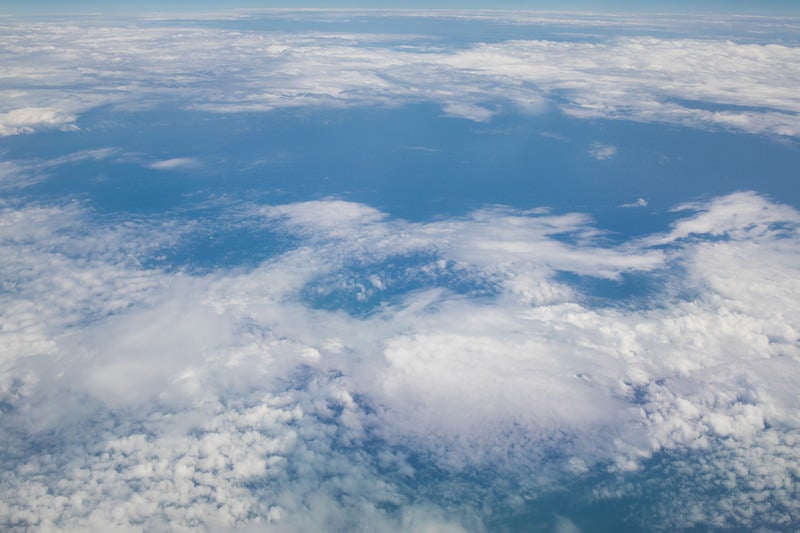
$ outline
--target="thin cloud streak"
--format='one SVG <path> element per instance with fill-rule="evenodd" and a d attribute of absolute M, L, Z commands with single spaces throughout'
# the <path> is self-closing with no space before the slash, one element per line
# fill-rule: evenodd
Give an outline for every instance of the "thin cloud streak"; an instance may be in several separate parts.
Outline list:
<path fill-rule="evenodd" d="M 187 170 L 202 168 L 202 163 L 198 160 L 194 158 L 189 158 L 183 157 L 181 158 L 173 158 L 154 162 L 146 165 L 148 168 L 156 170 Z"/>

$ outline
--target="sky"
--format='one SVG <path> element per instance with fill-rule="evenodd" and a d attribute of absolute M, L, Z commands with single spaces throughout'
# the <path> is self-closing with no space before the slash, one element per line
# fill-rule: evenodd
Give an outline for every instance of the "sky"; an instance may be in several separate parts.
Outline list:
<path fill-rule="evenodd" d="M 32 2 L 25 0 L 3 0 L 0 4 L 0 12 L 45 14 L 54 13 L 97 12 L 194 11 L 240 8 L 355 8 L 388 9 L 505 9 L 613 11 L 648 12 L 695 12 L 787 14 L 800 14 L 800 6 L 795 0 L 666 0 L 567 0 L 558 2 L 545 0 L 506 0 L 495 2 L 480 0 L 342 0 L 335 2 L 326 2 L 310 0 L 301 1 L 227 0 L 180 0 L 131 2 L 127 0 L 37 0 Z"/>

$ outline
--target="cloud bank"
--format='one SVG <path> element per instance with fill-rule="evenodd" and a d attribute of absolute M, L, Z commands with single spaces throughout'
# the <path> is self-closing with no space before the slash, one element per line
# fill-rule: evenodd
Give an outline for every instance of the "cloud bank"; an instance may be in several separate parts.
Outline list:
<path fill-rule="evenodd" d="M 230 268 L 207 273 L 142 267 L 192 232 L 176 221 L 143 219 L 123 226 L 90 220 L 82 204 L 2 206 L 0 217 L 3 291 L 0 295 L 0 432 L 2 436 L 0 516 L 4 529 L 207 528 L 255 527 L 276 531 L 317 530 L 476 531 L 523 513 L 538 498 L 568 487 L 588 503 L 636 497 L 650 528 L 789 526 L 797 521 L 800 409 L 795 380 L 800 362 L 799 212 L 753 193 L 745 192 L 677 207 L 681 217 L 663 232 L 611 247 L 587 215 L 489 208 L 462 217 L 419 224 L 390 218 L 370 206 L 336 200 L 250 207 L 232 214 L 241 225 L 268 226 L 293 238 L 293 247 L 250 269 Z M 625 282 L 631 276 L 650 277 L 657 288 L 624 304 L 598 300 L 563 279 L 563 273 Z M 558 517 L 553 528 L 577 527 L 570 517 Z"/>
<path fill-rule="evenodd" d="M 167 20 L 126 21 L 122 24 L 53 23 L 12 19 L 1 22 L 0 61 L 6 67 L 0 79 L 0 135 L 16 135 L 46 129 L 75 129 L 80 115 L 103 104 L 125 109 L 170 105 L 180 96 L 181 106 L 214 112 L 247 112 L 289 107 L 388 105 L 429 102 L 439 105 L 445 114 L 474 121 L 488 121 L 505 106 L 533 113 L 555 108 L 577 118 L 629 120 L 783 136 L 798 136 L 800 52 L 796 46 L 781 43 L 647 36 L 649 31 L 686 27 L 687 21 L 613 20 L 624 27 L 639 28 L 642 36 L 610 37 L 595 33 L 590 40 L 513 40 L 451 48 L 433 36 L 357 33 L 295 32 L 214 29 L 208 20 L 181 21 Z M 276 18 L 321 17 L 322 13 L 264 12 L 240 13 L 236 16 Z M 564 24 L 563 16 L 531 17 L 530 12 L 515 23 Z M 489 24 L 499 15 L 488 13 L 449 13 L 453 21 L 471 17 Z M 757 19 L 760 35 L 769 35 L 770 23 L 786 32 L 785 20 Z M 609 24 L 608 18 L 581 16 L 578 20 L 588 28 Z M 720 20 L 697 19 L 699 34 L 719 27 Z M 732 18 L 723 22 L 736 27 L 741 22 Z M 426 16 L 394 13 L 392 17 Z"/>

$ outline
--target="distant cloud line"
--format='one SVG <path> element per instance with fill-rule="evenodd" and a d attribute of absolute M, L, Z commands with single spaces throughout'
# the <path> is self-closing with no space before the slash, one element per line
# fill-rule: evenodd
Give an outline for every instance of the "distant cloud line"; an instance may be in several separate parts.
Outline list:
<path fill-rule="evenodd" d="M 800 136 L 800 100 L 796 89 L 800 84 L 800 48 L 778 44 L 741 44 L 727 40 L 642 37 L 597 38 L 594 42 L 526 40 L 474 44 L 463 49 L 449 49 L 424 37 L 362 33 L 298 33 L 218 30 L 203 27 L 209 20 L 196 20 L 194 26 L 175 29 L 169 19 L 136 26 L 73 22 L 69 24 L 2 20 L 0 63 L 4 65 L 0 104 L 0 135 L 19 135 L 47 129 L 76 129 L 80 115 L 100 105 L 139 109 L 178 99 L 183 107 L 221 113 L 266 111 L 280 107 L 388 105 L 430 101 L 440 106 L 445 114 L 474 121 L 489 121 L 506 106 L 534 114 L 555 107 L 572 117 L 618 119 L 786 136 Z M 625 24 L 635 27 L 644 21 L 625 19 Z M 592 24 L 592 17 L 582 16 L 583 24 Z M 770 20 L 758 22 L 768 29 Z M 304 16 L 288 12 L 283 17 Z M 609 24 L 602 16 L 597 23 Z"/>

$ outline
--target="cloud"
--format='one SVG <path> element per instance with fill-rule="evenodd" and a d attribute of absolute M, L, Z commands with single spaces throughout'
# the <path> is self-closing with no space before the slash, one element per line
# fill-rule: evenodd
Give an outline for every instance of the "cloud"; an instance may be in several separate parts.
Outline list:
<path fill-rule="evenodd" d="M 479 530 L 568 485 L 597 501 L 650 493 L 643 516 L 666 527 L 774 525 L 796 520 L 799 408 L 794 380 L 800 359 L 798 212 L 753 193 L 744 192 L 678 206 L 677 221 L 662 233 L 611 247 L 587 215 L 489 208 L 464 217 L 421 223 L 393 219 L 369 206 L 332 199 L 236 210 L 231 221 L 291 234 L 294 247 L 254 267 L 223 269 L 207 273 L 141 267 L 195 230 L 176 221 L 140 220 L 123 225 L 88 216 L 82 204 L 2 206 L 0 217 L 3 291 L 0 295 L 0 406 L 2 520 L 5 527 L 70 528 L 254 527 L 269 530 Z M 626 305 L 598 303 L 559 276 L 562 272 L 619 280 L 631 275 L 651 278 L 659 289 Z M 309 288 L 339 297 L 334 307 L 315 305 Z M 362 292 L 372 307 L 369 313 L 353 313 Z M 556 527 L 574 527 L 565 518 Z"/>
<path fill-rule="evenodd" d="M 433 147 L 425 146 L 402 146 L 401 149 L 404 150 L 421 152 L 432 153 L 436 153 L 441 151 L 441 149 Z"/>
<path fill-rule="evenodd" d="M 587 214 L 489 207 L 458 217 L 419 222 L 396 219 L 371 206 L 332 198 L 281 205 L 220 206 L 225 226 L 280 234 L 287 246 L 259 264 L 204 269 L 155 261 L 204 231 L 177 213 L 119 221 L 77 202 L 39 203 L 18 199 L 0 201 L 0 522 L 3 529 L 252 529 L 278 531 L 481 531 L 534 512 L 541 502 L 563 497 L 600 504 L 633 501 L 632 529 L 783 528 L 797 522 L 800 407 L 795 385 L 800 357 L 800 213 L 751 191 L 677 205 L 673 224 L 659 232 L 615 245 Z M 653 37 L 510 41 L 449 48 L 427 37 L 331 33 L 248 32 L 154 23 L 138 27 L 11 21 L 2 33 L 6 74 L 0 135 L 73 127 L 81 113 L 103 104 L 134 109 L 167 101 L 213 112 L 265 111 L 288 106 L 398 105 L 431 101 L 452 116 L 486 122 L 507 104 L 536 113 L 551 106 L 577 117 L 666 122 L 696 127 L 797 135 L 796 48 L 777 44 Z M 73 153 L 51 161 L 7 161 L 0 164 L 2 187 L 22 188 L 43 178 L 56 165 L 119 157 L 160 170 L 199 168 L 199 159 L 179 158 L 150 162 L 111 148 Z M 650 289 L 615 301 L 574 280 L 589 278 L 622 287 L 643 280 Z M 602 28 L 615 23 L 641 29 L 641 19 L 586 16 L 580 24 Z M 549 514 L 542 521 L 560 530 L 577 530 L 578 524 Z M 488 12 L 470 15 L 490 22 L 501 15 Z"/>
<path fill-rule="evenodd" d="M 617 151 L 616 147 L 612 145 L 608 145 L 596 142 L 589 145 L 588 152 L 590 156 L 599 161 L 601 161 L 609 159 L 615 155 Z"/>
<path fill-rule="evenodd" d="M 202 163 L 198 159 L 183 157 L 181 158 L 173 158 L 154 162 L 147 165 L 147 167 L 156 170 L 188 170 L 200 168 L 202 167 Z"/>
<path fill-rule="evenodd" d="M 490 120 L 494 114 L 491 110 L 476 105 L 455 103 L 451 103 L 444 106 L 443 110 L 447 115 L 460 118 L 463 118 L 477 122 L 485 122 Z"/>
<path fill-rule="evenodd" d="M 8 136 L 29 133 L 43 129 L 58 129 L 66 131 L 78 129 L 75 121 L 77 116 L 61 109 L 42 107 L 25 107 L 13 109 L 0 113 L 0 136 Z"/>
<path fill-rule="evenodd" d="M 556 523 L 553 529 L 554 533 L 581 533 L 581 529 L 576 526 L 569 518 L 558 515 L 556 517 Z"/>
<path fill-rule="evenodd" d="M 715 199 L 707 203 L 687 203 L 677 206 L 673 211 L 678 212 L 690 211 L 695 212 L 695 216 L 678 220 L 667 234 L 650 236 L 647 240 L 650 244 L 665 244 L 695 236 L 706 235 L 716 237 L 725 236 L 736 240 L 761 239 L 783 235 L 800 222 L 800 217 L 796 211 L 789 206 L 772 203 L 752 191 L 743 191 Z"/>
<path fill-rule="evenodd" d="M 627 208 L 636 208 L 647 207 L 648 203 L 646 199 L 639 197 L 635 202 L 622 204 L 618 207 Z"/>
<path fill-rule="evenodd" d="M 0 113 L 0 135 L 13 135 L 53 128 L 73 129 L 80 114 L 104 104 L 117 109 L 149 108 L 178 97 L 183 107 L 211 112 L 265 112 L 276 108 L 319 106 L 394 106 L 429 101 L 441 107 L 446 114 L 484 123 L 508 106 L 533 114 L 555 108 L 573 117 L 658 122 L 705 129 L 720 129 L 781 136 L 797 136 L 800 104 L 796 95 L 800 57 L 795 47 L 768 41 L 740 43 L 730 39 L 714 39 L 721 20 L 691 19 L 692 35 L 710 34 L 708 39 L 646 36 L 656 28 L 643 19 L 581 15 L 576 20 L 590 29 L 609 25 L 637 29 L 641 37 L 606 37 L 601 30 L 588 41 L 552 40 L 512 40 L 450 48 L 429 36 L 360 33 L 286 32 L 240 32 L 208 27 L 208 21 L 199 20 L 175 33 L 168 20 L 151 21 L 137 27 L 109 22 L 107 26 L 18 21 L 5 26 L 3 41 L 11 51 L 0 57 L 9 67 Z M 445 17 L 508 21 L 508 13 L 405 13 L 385 14 L 389 17 Z M 769 36 L 769 28 L 783 23 L 773 19 L 743 20 L 723 19 L 732 29 L 747 23 L 757 24 Z M 681 36 L 689 22 L 661 16 L 656 26 Z M 513 22 L 532 24 L 564 23 L 561 16 L 536 17 L 528 13 Z M 305 17 L 341 17 L 342 13 L 313 12 Z M 298 12 L 285 12 L 285 17 L 298 18 Z M 246 17 L 265 16 L 254 11 Z"/>
<path fill-rule="evenodd" d="M 561 142 L 569 142 L 569 138 L 563 135 L 557 133 L 549 132 L 542 132 L 541 131 L 540 136 L 547 138 L 548 138 Z"/>
<path fill-rule="evenodd" d="M 47 178 L 48 174 L 53 168 L 88 160 L 104 160 L 118 155 L 119 150 L 112 148 L 100 148 L 71 153 L 55 158 L 44 160 L 12 160 L 0 162 L 0 190 L 12 190 L 27 187 Z"/>

